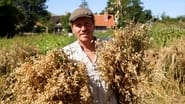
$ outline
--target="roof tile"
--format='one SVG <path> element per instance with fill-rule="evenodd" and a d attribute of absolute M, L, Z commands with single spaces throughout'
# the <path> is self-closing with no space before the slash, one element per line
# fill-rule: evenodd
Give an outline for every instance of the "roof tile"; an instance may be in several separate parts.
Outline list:
<path fill-rule="evenodd" d="M 113 27 L 115 26 L 115 23 L 113 15 L 108 14 L 105 14 L 101 15 L 94 15 L 95 17 L 95 26 L 100 26 Z"/>

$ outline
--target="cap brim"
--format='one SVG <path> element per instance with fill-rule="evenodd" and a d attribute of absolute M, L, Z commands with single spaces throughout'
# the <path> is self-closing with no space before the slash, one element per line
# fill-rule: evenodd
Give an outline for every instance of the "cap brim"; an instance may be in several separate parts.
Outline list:
<path fill-rule="evenodd" d="M 90 18 L 94 17 L 90 15 L 81 15 L 77 16 L 73 18 L 72 17 L 70 21 L 72 22 L 78 19 L 79 18 L 85 17 Z"/>

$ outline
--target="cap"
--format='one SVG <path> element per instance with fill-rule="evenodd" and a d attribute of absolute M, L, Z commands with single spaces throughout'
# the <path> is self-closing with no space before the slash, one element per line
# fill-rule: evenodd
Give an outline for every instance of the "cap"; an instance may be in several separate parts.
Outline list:
<path fill-rule="evenodd" d="M 87 8 L 79 7 L 81 8 L 78 8 L 72 12 L 70 16 L 69 21 L 72 22 L 81 17 L 88 17 L 93 19 L 94 17 L 94 16 L 91 10 Z"/>

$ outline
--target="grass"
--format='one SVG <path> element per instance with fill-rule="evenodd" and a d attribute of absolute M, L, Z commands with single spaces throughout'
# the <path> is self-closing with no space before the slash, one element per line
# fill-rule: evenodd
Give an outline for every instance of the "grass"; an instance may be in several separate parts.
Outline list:
<path fill-rule="evenodd" d="M 13 47 L 20 46 L 32 46 L 38 48 L 42 53 L 46 53 L 49 50 L 51 50 L 55 48 L 61 48 L 70 43 L 74 41 L 75 39 L 75 37 L 73 36 L 69 37 L 69 36 L 60 35 L 50 34 L 39 34 L 37 35 L 25 36 L 19 37 L 21 36 L 17 36 L 11 39 L 3 39 L 5 38 L 0 39 L 0 47 L 5 49 L 9 49 Z"/>
<path fill-rule="evenodd" d="M 48 51 L 53 49 L 56 48 L 61 48 L 65 46 L 70 43 L 71 43 L 76 40 L 75 36 L 58 35 L 54 34 L 35 34 L 37 35 L 21 36 L 15 36 L 14 38 L 8 39 L 4 38 L 0 38 L 0 45 L 1 49 L 10 49 L 14 47 L 21 46 L 32 46 L 37 48 L 44 54 Z M 105 38 L 110 36 L 112 32 L 110 31 L 112 30 L 109 31 L 105 33 L 101 32 L 95 33 L 95 36 L 102 38 Z"/>
<path fill-rule="evenodd" d="M 155 46 L 162 47 L 167 45 L 167 44 L 175 39 L 178 39 L 182 37 L 185 37 L 185 25 L 180 26 L 182 25 L 173 24 L 159 23 L 154 23 L 154 25 L 152 27 L 150 32 L 149 33 L 149 34 L 151 38 L 152 41 L 153 39 L 153 43 Z"/>

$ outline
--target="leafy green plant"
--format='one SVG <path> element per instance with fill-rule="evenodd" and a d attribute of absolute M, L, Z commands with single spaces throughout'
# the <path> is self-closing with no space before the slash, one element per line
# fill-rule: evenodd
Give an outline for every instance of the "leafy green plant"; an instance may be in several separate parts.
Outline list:
<path fill-rule="evenodd" d="M 173 24 L 167 25 L 169 24 L 165 24 L 157 23 L 155 24 L 154 24 L 149 33 L 150 36 L 153 43 L 154 44 L 157 46 L 165 46 L 170 42 L 175 39 L 177 39 L 181 37 L 184 37 L 185 35 L 185 29 L 181 27 L 177 26 Z"/>

